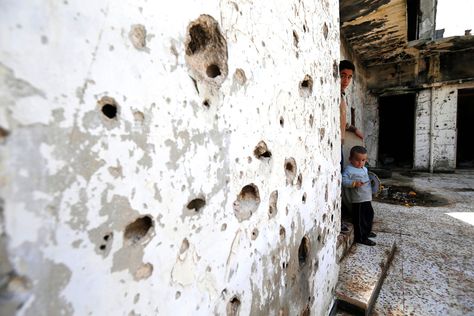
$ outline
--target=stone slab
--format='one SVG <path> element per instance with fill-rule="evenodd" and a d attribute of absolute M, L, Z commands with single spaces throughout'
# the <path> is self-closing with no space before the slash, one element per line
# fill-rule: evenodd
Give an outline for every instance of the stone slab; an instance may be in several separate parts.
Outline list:
<path fill-rule="evenodd" d="M 393 257 L 396 247 L 396 238 L 391 234 L 381 233 L 377 233 L 378 235 L 374 240 L 378 244 L 372 247 L 355 243 L 346 257 L 341 262 L 339 278 L 338 284 L 336 288 L 336 295 L 339 307 L 346 309 L 348 308 L 361 314 L 369 315 L 384 279 L 387 270 Z"/>
<path fill-rule="evenodd" d="M 348 228 L 349 230 L 350 231 L 344 233 L 342 232 L 338 235 L 336 248 L 336 252 L 337 262 L 339 262 L 345 257 L 352 245 L 354 240 L 354 231 L 353 226 L 352 224 L 348 222 L 344 222 Z"/>

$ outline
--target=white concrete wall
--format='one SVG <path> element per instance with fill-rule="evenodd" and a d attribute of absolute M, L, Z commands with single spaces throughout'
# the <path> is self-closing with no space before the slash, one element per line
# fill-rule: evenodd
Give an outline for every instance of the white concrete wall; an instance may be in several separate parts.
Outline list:
<path fill-rule="evenodd" d="M 418 93 L 416 109 L 416 127 L 415 148 L 414 169 L 430 170 L 430 147 L 431 145 L 433 169 L 435 171 L 453 171 L 456 167 L 457 131 L 457 122 L 458 90 L 473 87 L 472 83 L 464 84 L 452 84 L 423 90 Z M 434 131 L 432 131 L 433 137 L 430 139 L 430 125 Z M 431 110 L 433 112 L 432 123 L 430 120 Z"/>
<path fill-rule="evenodd" d="M 432 146 L 433 164 L 433 169 L 438 171 L 453 170 L 456 166 L 456 131 L 457 109 L 457 91 L 456 87 L 450 86 L 445 86 L 436 88 L 432 91 L 433 95 L 432 99 L 433 131 L 433 142 Z"/>
<path fill-rule="evenodd" d="M 419 36 L 417 37 L 420 39 L 429 39 L 433 38 L 435 30 L 436 20 L 437 0 L 420 0 L 420 13 L 418 31 Z"/>
<path fill-rule="evenodd" d="M 414 159 L 413 168 L 417 170 L 428 170 L 430 165 L 430 119 L 431 109 L 430 105 L 431 101 L 431 89 L 426 89 L 419 92 L 416 97 L 415 112 L 415 129 L 414 152 Z"/>
<path fill-rule="evenodd" d="M 367 92 L 366 100 L 363 113 L 364 117 L 364 127 L 365 145 L 368 151 L 369 165 L 372 167 L 377 167 L 378 151 L 379 121 L 378 98 L 371 94 Z"/>
<path fill-rule="evenodd" d="M 204 315 L 215 314 L 295 315 L 307 310 L 312 315 L 328 314 L 339 269 L 335 261 L 336 236 L 339 230 L 339 84 L 337 67 L 339 52 L 338 2 L 263 1 L 191 1 L 181 2 L 131 1 L 4 1 L 0 5 L 0 125 L 2 133 L 0 177 L 1 196 L 5 203 L 3 228 L 11 267 L 5 286 L 10 305 L 3 305 L 2 316 L 21 306 L 18 315 Z M 187 27 L 203 13 L 214 17 L 222 35 L 203 36 L 197 28 L 191 48 Z M 253 149 L 264 140 L 272 157 L 257 159 Z M 110 119 L 101 112 L 105 103 L 115 103 L 117 117 Z M 307 241 L 307 258 L 297 255 L 303 239 Z M 205 16 L 199 27 L 217 30 Z M 210 62 L 218 65 L 220 71 L 206 72 Z M 307 75 L 312 77 L 306 84 L 300 85 Z"/>

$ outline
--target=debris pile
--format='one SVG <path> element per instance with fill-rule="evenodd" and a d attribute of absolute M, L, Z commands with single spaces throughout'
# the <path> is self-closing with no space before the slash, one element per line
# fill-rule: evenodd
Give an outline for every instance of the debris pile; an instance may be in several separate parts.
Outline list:
<path fill-rule="evenodd" d="M 417 190 L 407 186 L 402 186 L 391 185 L 387 186 L 382 186 L 381 192 L 374 200 L 379 202 L 386 203 L 402 205 L 409 207 L 416 206 L 440 206 L 447 205 L 448 201 L 445 199 L 434 195 L 430 193 Z"/>

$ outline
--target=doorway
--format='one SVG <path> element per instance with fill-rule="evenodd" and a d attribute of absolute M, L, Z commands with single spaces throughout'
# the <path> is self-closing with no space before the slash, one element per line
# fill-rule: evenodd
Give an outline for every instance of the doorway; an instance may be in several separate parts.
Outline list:
<path fill-rule="evenodd" d="M 414 150 L 415 106 L 416 95 L 413 93 L 408 94 L 404 94 L 379 97 L 379 115 L 378 166 L 382 168 L 391 169 L 398 168 L 405 169 L 409 169 L 413 168 Z"/>
<path fill-rule="evenodd" d="M 474 118 L 474 89 L 462 89 L 458 91 L 457 125 L 456 168 L 474 168 L 474 149 L 473 142 L 474 134 L 472 126 Z"/>

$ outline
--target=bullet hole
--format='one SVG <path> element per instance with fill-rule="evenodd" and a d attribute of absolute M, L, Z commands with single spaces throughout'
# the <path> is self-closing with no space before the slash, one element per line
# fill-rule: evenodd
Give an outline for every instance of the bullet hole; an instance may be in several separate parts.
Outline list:
<path fill-rule="evenodd" d="M 284 240 L 286 236 L 286 232 L 285 228 L 281 225 L 280 224 L 279 237 L 280 235 L 280 240 L 282 241 Z"/>
<path fill-rule="evenodd" d="M 334 220 L 334 215 L 331 215 L 331 222 L 335 221 Z"/>
<path fill-rule="evenodd" d="M 247 79 L 246 75 L 243 69 L 238 68 L 235 72 L 233 77 L 235 81 L 237 81 L 240 85 L 244 85 L 246 83 Z"/>
<path fill-rule="evenodd" d="M 248 156 L 247 158 L 249 165 L 252 161 L 252 157 Z"/>
<path fill-rule="evenodd" d="M 178 290 L 175 294 L 175 298 L 176 300 L 180 298 L 181 294 L 180 290 L 179 292 Z"/>
<path fill-rule="evenodd" d="M 309 123 L 310 127 L 313 127 L 314 119 L 313 115 L 311 113 L 309 116 Z"/>
<path fill-rule="evenodd" d="M 309 316 L 311 315 L 310 311 L 310 307 L 308 303 L 305 308 L 301 313 L 301 316 Z"/>
<path fill-rule="evenodd" d="M 293 43 L 296 48 L 298 48 L 299 38 L 299 37 L 295 30 L 293 30 Z"/>
<path fill-rule="evenodd" d="M 137 25 L 132 25 L 128 35 L 129 35 L 129 38 L 133 45 L 137 50 L 144 50 L 146 47 L 146 30 L 144 26 L 140 24 L 135 24 Z"/>
<path fill-rule="evenodd" d="M 152 218 L 149 216 L 145 216 L 137 219 L 126 227 L 124 235 L 124 239 L 130 243 L 135 244 L 145 237 L 151 228 L 152 228 L 153 224 Z"/>
<path fill-rule="evenodd" d="M 190 39 L 186 47 L 186 54 L 188 55 L 192 55 L 205 48 L 210 40 L 210 36 L 207 32 L 204 26 L 199 24 L 196 24 L 189 28 L 189 35 Z"/>
<path fill-rule="evenodd" d="M 259 232 L 258 229 L 254 228 L 256 229 L 253 229 L 251 234 L 251 236 L 252 234 L 251 239 L 254 240 L 258 237 Z"/>
<path fill-rule="evenodd" d="M 318 234 L 317 241 L 320 242 L 321 240 L 321 236 L 322 235 Z"/>
<path fill-rule="evenodd" d="M 0 127 L 0 143 L 5 143 L 6 139 L 10 134 L 10 132 L 6 129 L 2 127 Z"/>
<path fill-rule="evenodd" d="M 301 189 L 302 185 L 302 176 L 301 172 L 298 176 L 296 184 L 296 186 L 298 190 Z"/>
<path fill-rule="evenodd" d="M 280 126 L 283 127 L 284 127 L 284 118 L 282 117 L 280 117 L 279 122 Z"/>
<path fill-rule="evenodd" d="M 298 250 L 298 259 L 300 268 L 304 266 L 307 262 L 309 257 L 310 249 L 310 242 L 308 237 L 306 236 L 303 237 Z"/>
<path fill-rule="evenodd" d="M 296 174 L 297 170 L 296 163 L 295 159 L 290 157 L 285 159 L 285 163 L 284 168 L 285 166 L 286 183 L 287 185 L 292 184 L 293 184 L 294 179 L 296 178 Z"/>
<path fill-rule="evenodd" d="M 299 92 L 301 97 L 307 97 L 311 96 L 313 88 L 313 80 L 311 76 L 307 75 L 305 75 L 305 78 L 300 82 L 299 87 Z"/>
<path fill-rule="evenodd" d="M 180 247 L 180 254 L 182 254 L 188 250 L 189 249 L 189 245 L 190 245 L 188 240 L 185 237 L 185 240 L 184 238 Z"/>
<path fill-rule="evenodd" d="M 307 195 L 305 192 L 302 197 L 302 203 L 305 204 L 306 203 Z"/>
<path fill-rule="evenodd" d="M 325 194 L 325 202 L 328 202 L 328 194 L 329 196 L 328 189 L 328 185 L 326 185 Z"/>
<path fill-rule="evenodd" d="M 227 228 L 227 224 L 225 223 L 221 225 L 221 231 L 225 231 Z"/>
<path fill-rule="evenodd" d="M 214 78 L 222 74 L 218 66 L 214 64 L 212 64 L 206 68 L 206 73 L 209 78 Z"/>
<path fill-rule="evenodd" d="M 198 85 L 196 80 L 190 76 L 189 76 L 191 79 L 196 90 L 196 91 L 198 94 L 199 96 L 199 90 Z"/>
<path fill-rule="evenodd" d="M 102 245 L 98 248 L 103 251 L 104 250 L 106 249 L 106 245 Z"/>
<path fill-rule="evenodd" d="M 198 84 L 204 94 L 216 95 L 216 89 L 220 86 L 227 76 L 228 72 L 227 59 L 228 57 L 226 40 L 222 35 L 217 21 L 209 15 L 200 15 L 199 18 L 193 21 L 188 25 L 185 43 L 185 59 L 189 70 L 189 74 Z"/>
<path fill-rule="evenodd" d="M 278 196 L 278 191 L 276 190 L 270 194 L 269 203 L 269 216 L 270 218 L 276 215 L 278 210 L 277 208 Z"/>
<path fill-rule="evenodd" d="M 135 272 L 134 277 L 137 281 L 149 278 L 152 275 L 153 271 L 153 265 L 149 263 L 148 263 L 141 265 Z"/>
<path fill-rule="evenodd" d="M 257 159 L 270 158 L 271 158 L 272 155 L 264 141 L 260 141 L 257 145 L 254 150 L 254 154 Z"/>
<path fill-rule="evenodd" d="M 319 259 L 316 259 L 314 265 L 314 271 L 317 271 L 319 267 Z"/>
<path fill-rule="evenodd" d="M 241 191 L 233 205 L 235 217 L 236 216 L 240 222 L 241 221 L 249 219 L 252 215 L 258 208 L 260 200 L 258 189 L 256 185 L 252 183 L 243 187 Z"/>
<path fill-rule="evenodd" d="M 335 80 L 336 78 L 336 81 L 339 77 L 339 66 L 337 61 L 335 59 L 333 62 L 333 76 Z"/>
<path fill-rule="evenodd" d="M 141 123 L 144 121 L 144 115 L 143 113 L 139 111 L 135 111 L 133 114 L 134 118 L 136 122 Z"/>
<path fill-rule="evenodd" d="M 98 104 L 101 108 L 101 112 L 109 119 L 116 119 L 116 118 L 118 111 L 118 107 L 116 102 L 113 98 L 109 97 L 103 97 L 99 100 Z"/>
<path fill-rule="evenodd" d="M 306 25 L 307 24 L 303 24 L 303 30 L 305 33 L 309 30 L 308 29 Z"/>
<path fill-rule="evenodd" d="M 197 199 L 194 199 L 187 204 L 187 208 L 190 210 L 194 210 L 196 213 L 200 212 L 200 210 L 204 207 L 206 203 L 204 199 L 199 198 L 195 198 Z"/>
<path fill-rule="evenodd" d="M 323 222 L 326 221 L 327 215 L 325 214 L 323 214 L 322 218 Z"/>
<path fill-rule="evenodd" d="M 325 39 L 327 39 L 328 35 L 328 27 L 326 23 L 326 21 L 323 26 L 323 34 Z"/>
<path fill-rule="evenodd" d="M 234 296 L 229 302 L 227 305 L 227 316 L 236 316 L 239 314 L 241 302 L 237 296 Z"/>
<path fill-rule="evenodd" d="M 108 241 L 112 236 L 112 233 L 110 233 L 105 235 L 104 234 L 103 239 L 104 241 Z"/>
<path fill-rule="evenodd" d="M 206 106 L 204 107 L 208 108 L 210 107 L 210 104 L 208 100 L 204 100 L 202 104 L 204 105 L 202 106 Z"/>

